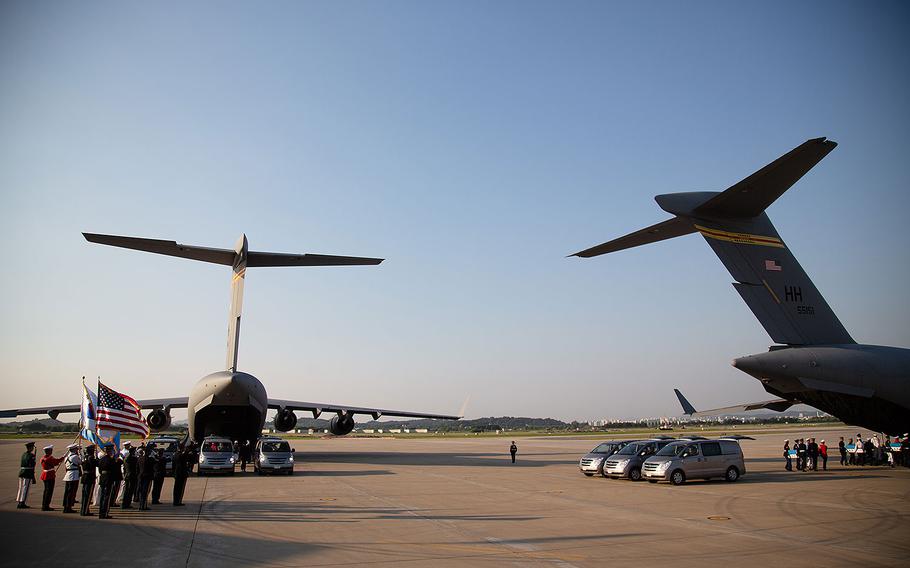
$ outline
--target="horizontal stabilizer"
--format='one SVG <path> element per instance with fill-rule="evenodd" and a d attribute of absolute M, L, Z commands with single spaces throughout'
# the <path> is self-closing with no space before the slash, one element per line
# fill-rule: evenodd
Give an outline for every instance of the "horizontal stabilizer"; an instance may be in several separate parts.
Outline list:
<path fill-rule="evenodd" d="M 823 137 L 807 141 L 696 208 L 693 212 L 699 216 L 734 218 L 745 218 L 754 217 L 760 214 L 838 145 Z"/>
<path fill-rule="evenodd" d="M 201 247 L 181 244 L 174 241 L 87 233 L 83 233 L 86 240 L 95 243 L 219 264 L 233 266 L 238 250 Z M 292 254 L 248 251 L 246 267 L 330 266 L 355 265 L 376 265 L 381 263 L 384 259 L 314 254 Z"/>
<path fill-rule="evenodd" d="M 234 260 L 235 254 L 234 250 L 183 245 L 173 241 L 99 234 L 83 233 L 86 240 L 94 243 L 178 257 L 200 261 L 231 266 Z"/>
<path fill-rule="evenodd" d="M 378 265 L 385 259 L 314 254 L 292 254 L 261 252 L 250 251 L 248 254 L 247 267 L 275 267 L 298 266 L 332 266 L 355 265 Z"/>
<path fill-rule="evenodd" d="M 692 233 L 697 230 L 689 219 L 676 217 L 648 227 L 596 246 L 571 255 L 579 257 L 589 258 L 638 246 L 668 239 Z"/>

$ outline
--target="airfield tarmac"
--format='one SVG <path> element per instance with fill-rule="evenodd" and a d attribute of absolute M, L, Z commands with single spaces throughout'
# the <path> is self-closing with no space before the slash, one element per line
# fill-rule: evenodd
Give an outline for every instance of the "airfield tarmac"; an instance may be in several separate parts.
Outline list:
<path fill-rule="evenodd" d="M 5 544 L 0 566 L 54 565 L 165 566 L 341 566 L 602 566 L 615 563 L 684 566 L 727 564 L 753 566 L 783 563 L 835 566 L 908 566 L 910 554 L 910 468 L 840 467 L 835 455 L 827 472 L 784 472 L 780 449 L 784 437 L 814 436 L 836 447 L 837 437 L 855 435 L 856 429 L 811 429 L 759 435 L 742 443 L 749 473 L 737 483 L 692 481 L 681 487 L 586 477 L 579 473 L 576 461 L 602 437 L 520 437 L 518 463 L 511 465 L 507 452 L 509 438 L 403 439 L 342 438 L 293 440 L 297 463 L 295 476 L 260 477 L 250 473 L 227 477 L 189 478 L 183 509 L 169 505 L 172 479 L 165 481 L 164 503 L 147 512 L 112 510 L 115 520 L 105 521 L 60 513 L 61 480 L 57 482 L 53 512 L 40 512 L 41 481 L 29 497 L 30 511 L 15 510 L 14 499 L 21 441 L 0 440 L 0 478 L 7 480 L 0 506 L 0 526 Z M 67 441 L 53 440 L 59 451 Z"/>

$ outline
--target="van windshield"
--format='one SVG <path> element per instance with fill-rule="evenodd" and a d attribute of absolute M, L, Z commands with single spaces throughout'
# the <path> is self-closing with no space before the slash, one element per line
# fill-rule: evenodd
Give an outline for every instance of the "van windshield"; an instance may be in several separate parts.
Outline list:
<path fill-rule="evenodd" d="M 202 451 L 207 452 L 233 452 L 233 446 L 231 442 L 215 441 L 205 441 L 202 446 Z"/>
<path fill-rule="evenodd" d="M 261 450 L 262 452 L 267 453 L 281 452 L 286 453 L 290 452 L 289 444 L 285 441 L 278 442 L 263 442 Z"/>
<path fill-rule="evenodd" d="M 683 451 L 686 446 L 686 443 L 672 443 L 667 445 L 659 451 L 656 455 L 661 456 L 677 456 Z"/>
<path fill-rule="evenodd" d="M 639 453 L 647 444 L 629 444 L 619 451 L 617 455 L 635 455 Z"/>
<path fill-rule="evenodd" d="M 591 453 L 612 454 L 615 450 L 616 444 L 612 443 L 601 443 L 591 451 Z"/>
<path fill-rule="evenodd" d="M 176 449 L 177 443 L 172 441 L 154 441 L 155 449 L 161 450 L 167 453 L 173 453 Z"/>

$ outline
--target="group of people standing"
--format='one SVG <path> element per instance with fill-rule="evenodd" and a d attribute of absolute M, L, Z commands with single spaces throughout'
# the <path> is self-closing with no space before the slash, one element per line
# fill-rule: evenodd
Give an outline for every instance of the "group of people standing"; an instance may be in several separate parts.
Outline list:
<path fill-rule="evenodd" d="M 153 505 L 159 504 L 167 469 L 167 460 L 162 448 L 158 448 L 152 443 L 135 448 L 127 440 L 119 453 L 113 444 L 106 444 L 99 449 L 92 443 L 83 449 L 75 443 L 68 446 L 66 455 L 60 458 L 53 457 L 53 444 L 43 447 L 44 455 L 40 460 L 41 472 L 40 478 L 44 484 L 42 511 L 53 511 L 51 504 L 55 487 L 58 465 L 64 464 L 64 480 L 63 513 L 75 513 L 74 504 L 79 503 L 81 516 L 94 516 L 90 506 L 98 505 L 98 518 L 110 519 L 110 508 L 133 509 L 133 503 L 137 501 L 139 510 L 149 510 L 149 496 Z M 192 444 L 179 444 L 171 460 L 174 480 L 173 506 L 182 506 L 186 480 L 196 461 L 196 454 Z M 26 510 L 29 490 L 35 479 L 36 458 L 34 442 L 27 442 L 20 463 L 17 508 Z M 76 499 L 80 482 L 82 486 L 81 502 Z"/>
<path fill-rule="evenodd" d="M 910 467 L 910 436 L 905 435 L 903 440 L 896 436 L 892 441 L 891 436 L 884 436 L 883 442 L 876 434 L 864 440 L 859 432 L 855 438 L 850 438 L 846 443 L 844 437 L 839 437 L 838 448 L 840 456 L 840 465 L 889 465 L 893 467 L 900 465 Z M 805 439 L 796 439 L 791 447 L 788 439 L 784 441 L 783 452 L 786 471 L 793 471 L 794 467 L 793 461 L 796 460 L 795 468 L 800 471 L 817 471 L 820 459 L 823 470 L 827 470 L 828 448 L 824 439 L 816 445 L 814 437 Z"/>
<path fill-rule="evenodd" d="M 891 467 L 902 466 L 910 467 L 910 437 L 906 433 L 902 439 L 897 435 L 893 439 L 887 435 L 881 440 L 878 435 L 873 435 L 864 440 L 858 432 L 855 439 L 851 437 L 845 444 L 843 436 L 840 438 L 839 447 L 841 451 L 841 465 L 855 465 L 859 466 L 872 465 L 887 465 Z"/>
<path fill-rule="evenodd" d="M 791 451 L 795 452 L 796 464 L 796 469 L 800 471 L 817 471 L 819 459 L 822 461 L 822 469 L 827 470 L 828 448 L 824 439 L 820 443 L 816 443 L 815 438 L 808 438 L 806 439 L 796 439 L 791 449 L 789 440 L 785 440 L 784 445 L 783 454 L 786 460 L 785 470 L 789 471 L 793 471 L 793 455 Z"/>

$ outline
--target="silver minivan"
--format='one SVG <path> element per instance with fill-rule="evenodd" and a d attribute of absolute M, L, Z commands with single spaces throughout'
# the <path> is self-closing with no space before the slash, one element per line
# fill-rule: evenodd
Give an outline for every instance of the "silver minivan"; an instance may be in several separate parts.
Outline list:
<path fill-rule="evenodd" d="M 641 480 L 642 463 L 673 440 L 670 439 L 650 439 L 630 442 L 617 452 L 604 461 L 603 468 L 603 477 L 618 478 L 627 478 L 634 481 Z"/>
<path fill-rule="evenodd" d="M 733 482 L 746 473 L 742 450 L 737 440 L 727 439 L 678 441 L 666 446 L 644 462 L 641 476 L 651 482 L 668 481 L 675 485 L 681 485 L 688 479 L 707 479 L 718 477 Z"/>
<path fill-rule="evenodd" d="M 198 475 L 205 475 L 211 473 L 227 473 L 233 475 L 238 456 L 234 453 L 233 446 L 233 442 L 227 438 L 216 436 L 208 436 L 203 441 L 199 448 Z"/>
<path fill-rule="evenodd" d="M 277 437 L 264 437 L 259 439 L 256 445 L 253 457 L 254 470 L 260 475 L 267 473 L 285 473 L 292 476 L 294 472 L 294 449 L 290 447 L 287 441 Z"/>
<path fill-rule="evenodd" d="M 579 464 L 580 471 L 586 476 L 603 475 L 603 464 L 606 459 L 620 450 L 631 441 L 629 440 L 612 441 L 606 441 L 601 443 L 580 459 Z"/>

